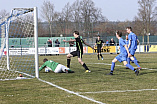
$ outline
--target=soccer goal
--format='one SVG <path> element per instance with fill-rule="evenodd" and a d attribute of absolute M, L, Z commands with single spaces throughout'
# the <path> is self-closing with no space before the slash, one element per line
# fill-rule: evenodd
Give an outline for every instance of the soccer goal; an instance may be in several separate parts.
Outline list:
<path fill-rule="evenodd" d="M 15 8 L 11 11 L 11 15 L 7 17 L 1 18 L 0 19 L 0 50 L 0 80 L 8 80 L 23 79 L 39 77 L 38 64 L 38 42 L 37 17 L 37 7 L 33 7 L 35 8 Z"/>

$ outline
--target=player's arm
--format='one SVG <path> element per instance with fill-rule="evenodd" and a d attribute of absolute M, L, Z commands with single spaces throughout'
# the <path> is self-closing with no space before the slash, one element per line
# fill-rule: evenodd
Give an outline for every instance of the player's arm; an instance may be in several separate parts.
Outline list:
<path fill-rule="evenodd" d="M 45 62 L 40 68 L 39 66 L 39 71 L 40 71 L 44 68 L 46 67 Z"/>
<path fill-rule="evenodd" d="M 94 48 L 95 50 L 96 46 L 97 42 L 96 44 L 95 42 Z"/>
<path fill-rule="evenodd" d="M 129 41 L 128 48 L 129 48 L 131 44 L 131 40 L 127 40 Z"/>
<path fill-rule="evenodd" d="M 131 35 L 128 35 L 128 42 L 129 40 L 128 49 L 131 45 Z"/>
<path fill-rule="evenodd" d="M 69 41 L 63 40 L 63 42 L 76 42 L 76 40 L 74 39 L 72 40 L 67 40 Z"/>
<path fill-rule="evenodd" d="M 94 48 L 88 44 L 84 41 L 83 42 L 84 44 L 92 48 L 93 50 Z"/>
<path fill-rule="evenodd" d="M 128 45 L 124 45 L 125 48 L 128 54 L 128 57 L 132 55 L 130 54 L 127 46 Z"/>
<path fill-rule="evenodd" d="M 120 46 L 118 49 L 119 52 L 120 48 Z"/>
<path fill-rule="evenodd" d="M 75 45 L 74 41 L 72 44 L 73 45 Z"/>
<path fill-rule="evenodd" d="M 102 50 L 104 46 L 104 45 L 104 42 L 101 48 Z"/>
<path fill-rule="evenodd" d="M 101 48 L 102 50 L 105 44 L 102 40 L 102 42 L 103 44 Z"/>
<path fill-rule="evenodd" d="M 137 41 L 138 45 L 140 42 L 138 38 Z"/>

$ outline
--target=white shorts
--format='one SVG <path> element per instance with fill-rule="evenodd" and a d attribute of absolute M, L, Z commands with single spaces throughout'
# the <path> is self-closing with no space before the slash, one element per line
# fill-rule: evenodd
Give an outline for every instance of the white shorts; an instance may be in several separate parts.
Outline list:
<path fill-rule="evenodd" d="M 61 64 L 58 64 L 54 72 L 57 73 L 66 72 L 65 69 L 70 69 L 65 66 Z"/>

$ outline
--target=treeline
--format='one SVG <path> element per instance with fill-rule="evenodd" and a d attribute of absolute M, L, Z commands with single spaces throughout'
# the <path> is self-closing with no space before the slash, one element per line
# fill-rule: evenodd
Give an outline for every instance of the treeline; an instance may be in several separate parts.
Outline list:
<path fill-rule="evenodd" d="M 157 33 L 157 7 L 155 7 L 155 4 L 156 0 L 139 0 L 137 1 L 139 5 L 138 13 L 135 17 L 133 21 L 120 21 L 112 22 L 107 19 L 102 13 L 101 8 L 96 7 L 94 2 L 91 0 L 76 0 L 71 6 L 68 2 L 63 8 L 61 12 L 55 11 L 55 7 L 53 3 L 53 2 L 48 1 L 44 1 L 42 6 L 41 7 L 42 16 L 45 21 L 46 19 L 46 23 L 40 23 L 39 27 L 40 32 L 38 33 L 43 33 L 39 35 L 42 36 L 50 34 L 48 35 L 50 36 L 56 36 L 62 34 L 66 36 L 69 34 L 71 34 L 73 30 L 78 30 L 82 35 L 86 36 L 91 37 L 97 34 L 108 35 L 114 35 L 116 30 L 122 30 L 124 33 L 127 26 L 132 26 L 134 32 L 138 35 L 146 35 L 150 33 L 152 35 L 156 35 Z"/>
<path fill-rule="evenodd" d="M 157 7 L 155 6 L 156 0 L 138 0 L 137 2 L 139 5 L 138 12 L 133 21 L 116 21 L 114 22 L 107 19 L 102 13 L 102 12 L 101 8 L 96 7 L 94 2 L 91 0 L 77 0 L 72 3 L 72 4 L 68 3 L 63 7 L 62 11 L 59 11 L 55 10 L 55 6 L 54 6 L 53 2 L 47 1 L 43 1 L 41 8 L 39 8 L 40 13 L 41 11 L 41 16 L 38 17 L 41 17 L 37 20 L 39 21 L 38 30 L 39 36 L 44 37 L 48 36 L 49 37 L 56 36 L 60 36 L 62 33 L 62 36 L 71 36 L 74 30 L 78 30 L 83 36 L 88 37 L 92 37 L 97 35 L 98 34 L 109 36 L 110 36 L 114 35 L 116 30 L 121 30 L 125 35 L 126 33 L 125 28 L 130 25 L 133 29 L 133 33 L 134 31 L 137 35 L 141 35 L 145 36 L 149 34 L 153 35 L 157 35 Z M 5 10 L 1 10 L 0 12 L 0 16 L 3 17 L 9 14 Z"/>

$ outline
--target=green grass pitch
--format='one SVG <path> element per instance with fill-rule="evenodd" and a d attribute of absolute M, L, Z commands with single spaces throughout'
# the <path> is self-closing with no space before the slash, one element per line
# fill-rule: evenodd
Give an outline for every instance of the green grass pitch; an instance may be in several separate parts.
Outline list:
<path fill-rule="evenodd" d="M 139 71 L 141 72 L 137 77 L 133 71 L 125 68 L 122 63 L 117 62 L 116 65 L 113 76 L 105 75 L 110 72 L 111 62 L 116 55 L 112 54 L 104 54 L 104 60 L 97 60 L 97 55 L 83 55 L 83 60 L 92 72 L 90 73 L 85 73 L 85 69 L 78 63 L 77 57 L 72 58 L 71 63 L 71 70 L 75 71 L 75 73 L 58 73 L 58 74 L 51 72 L 45 73 L 43 69 L 40 73 L 40 79 L 44 80 L 54 84 L 66 89 L 79 93 L 79 94 L 95 100 L 107 104 L 157 104 L 157 82 L 156 84 L 157 78 L 157 53 L 150 53 L 148 54 L 135 54 L 136 58 L 140 61 L 140 66 L 145 69 Z M 9 81 L 0 81 L 0 104 L 96 104 L 96 103 L 67 92 L 59 89 L 48 84 L 42 82 L 35 78 L 33 79 L 29 79 Z M 44 63 L 42 61 L 45 57 L 49 59 L 60 63 L 66 66 L 66 55 L 60 55 L 58 56 L 39 56 L 39 65 L 42 65 Z M 133 63 L 130 64 L 136 67 Z"/>

